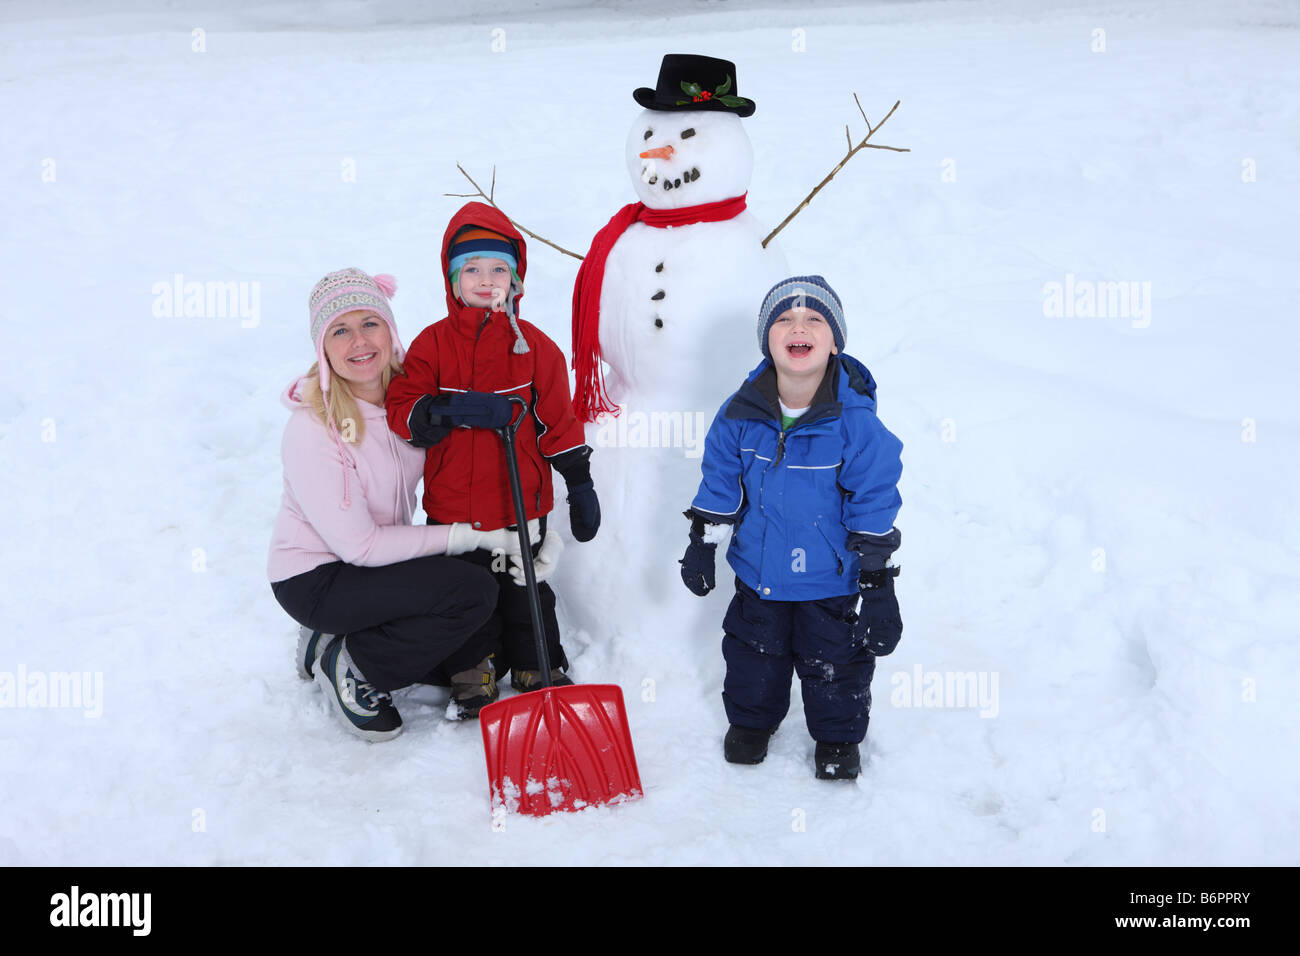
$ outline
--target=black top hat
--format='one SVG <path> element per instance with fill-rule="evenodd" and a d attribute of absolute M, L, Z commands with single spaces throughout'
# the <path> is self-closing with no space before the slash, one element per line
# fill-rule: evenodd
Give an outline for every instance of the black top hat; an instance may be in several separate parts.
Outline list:
<path fill-rule="evenodd" d="M 639 88 L 632 94 L 637 103 L 646 109 L 662 111 L 715 110 L 732 112 L 741 117 L 751 116 L 755 109 L 755 102 L 737 95 L 736 68 L 730 61 L 706 56 L 686 54 L 668 54 L 663 57 L 655 90 Z"/>

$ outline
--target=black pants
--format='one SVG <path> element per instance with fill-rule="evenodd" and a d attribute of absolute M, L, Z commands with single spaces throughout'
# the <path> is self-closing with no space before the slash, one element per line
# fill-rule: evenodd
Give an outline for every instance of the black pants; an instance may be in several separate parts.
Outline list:
<path fill-rule="evenodd" d="M 438 554 L 380 567 L 362 567 L 335 561 L 271 585 L 274 595 L 286 612 L 301 625 L 325 633 L 346 635 L 346 649 L 366 680 L 385 692 L 418 682 L 447 683 L 449 675 L 472 667 L 493 650 L 491 636 L 482 630 L 496 608 L 498 585 L 490 573 Z"/>
<path fill-rule="evenodd" d="M 533 632 L 531 612 L 526 587 L 516 585 L 508 572 L 509 558 L 501 558 L 497 566 L 506 568 L 493 574 L 499 589 L 493 613 L 474 638 L 489 643 L 495 653 L 495 669 L 499 679 L 511 670 L 540 670 Z M 560 632 L 555 610 L 556 600 L 554 592 L 546 582 L 539 582 L 538 587 L 548 654 L 552 668 L 568 668 L 568 662 L 560 641 Z M 455 556 L 460 560 L 492 571 L 494 557 L 491 552 L 478 550 Z M 546 517 L 540 518 L 540 530 L 543 542 L 546 534 Z M 540 549 L 541 541 L 533 547 L 534 558 Z"/>

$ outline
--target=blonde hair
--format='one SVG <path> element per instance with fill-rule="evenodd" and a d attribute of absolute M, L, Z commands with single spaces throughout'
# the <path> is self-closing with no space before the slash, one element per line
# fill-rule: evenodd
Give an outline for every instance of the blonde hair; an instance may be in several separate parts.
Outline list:
<path fill-rule="evenodd" d="M 364 438 L 365 429 L 363 417 L 358 408 L 356 399 L 347 381 L 329 367 L 330 383 L 328 397 L 322 393 L 319 382 L 319 362 L 313 364 L 307 374 L 307 383 L 302 395 L 302 403 L 311 409 L 318 419 L 328 428 L 332 426 L 345 442 L 359 444 Z M 404 372 L 395 355 L 381 375 L 381 384 L 386 392 L 393 376 Z"/>

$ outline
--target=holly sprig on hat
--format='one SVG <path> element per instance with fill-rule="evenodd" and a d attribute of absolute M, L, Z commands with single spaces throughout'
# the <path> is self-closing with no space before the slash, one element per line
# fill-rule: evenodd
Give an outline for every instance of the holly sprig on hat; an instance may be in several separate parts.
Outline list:
<path fill-rule="evenodd" d="M 689 100 L 678 100 L 675 105 L 686 105 L 691 102 L 706 102 L 716 100 L 730 107 L 739 107 L 747 105 L 748 101 L 740 97 L 727 95 L 732 87 L 731 76 L 727 75 L 723 84 L 710 91 L 701 87 L 698 83 L 683 81 L 679 84 L 683 92 L 692 98 Z"/>

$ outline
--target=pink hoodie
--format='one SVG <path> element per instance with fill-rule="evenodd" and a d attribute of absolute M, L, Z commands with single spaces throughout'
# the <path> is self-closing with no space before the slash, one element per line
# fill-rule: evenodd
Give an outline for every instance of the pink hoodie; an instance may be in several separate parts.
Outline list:
<path fill-rule="evenodd" d="M 358 399 L 357 403 L 365 423 L 365 439 L 356 444 L 342 442 L 300 401 L 306 378 L 291 383 L 282 396 L 282 402 L 293 411 L 282 438 L 283 494 L 273 532 L 268 563 L 269 580 L 276 583 L 335 560 L 366 567 L 383 566 L 418 557 L 446 553 L 449 526 L 412 525 L 416 486 L 423 474 L 425 450 L 409 446 L 390 432 L 383 408 Z"/>

